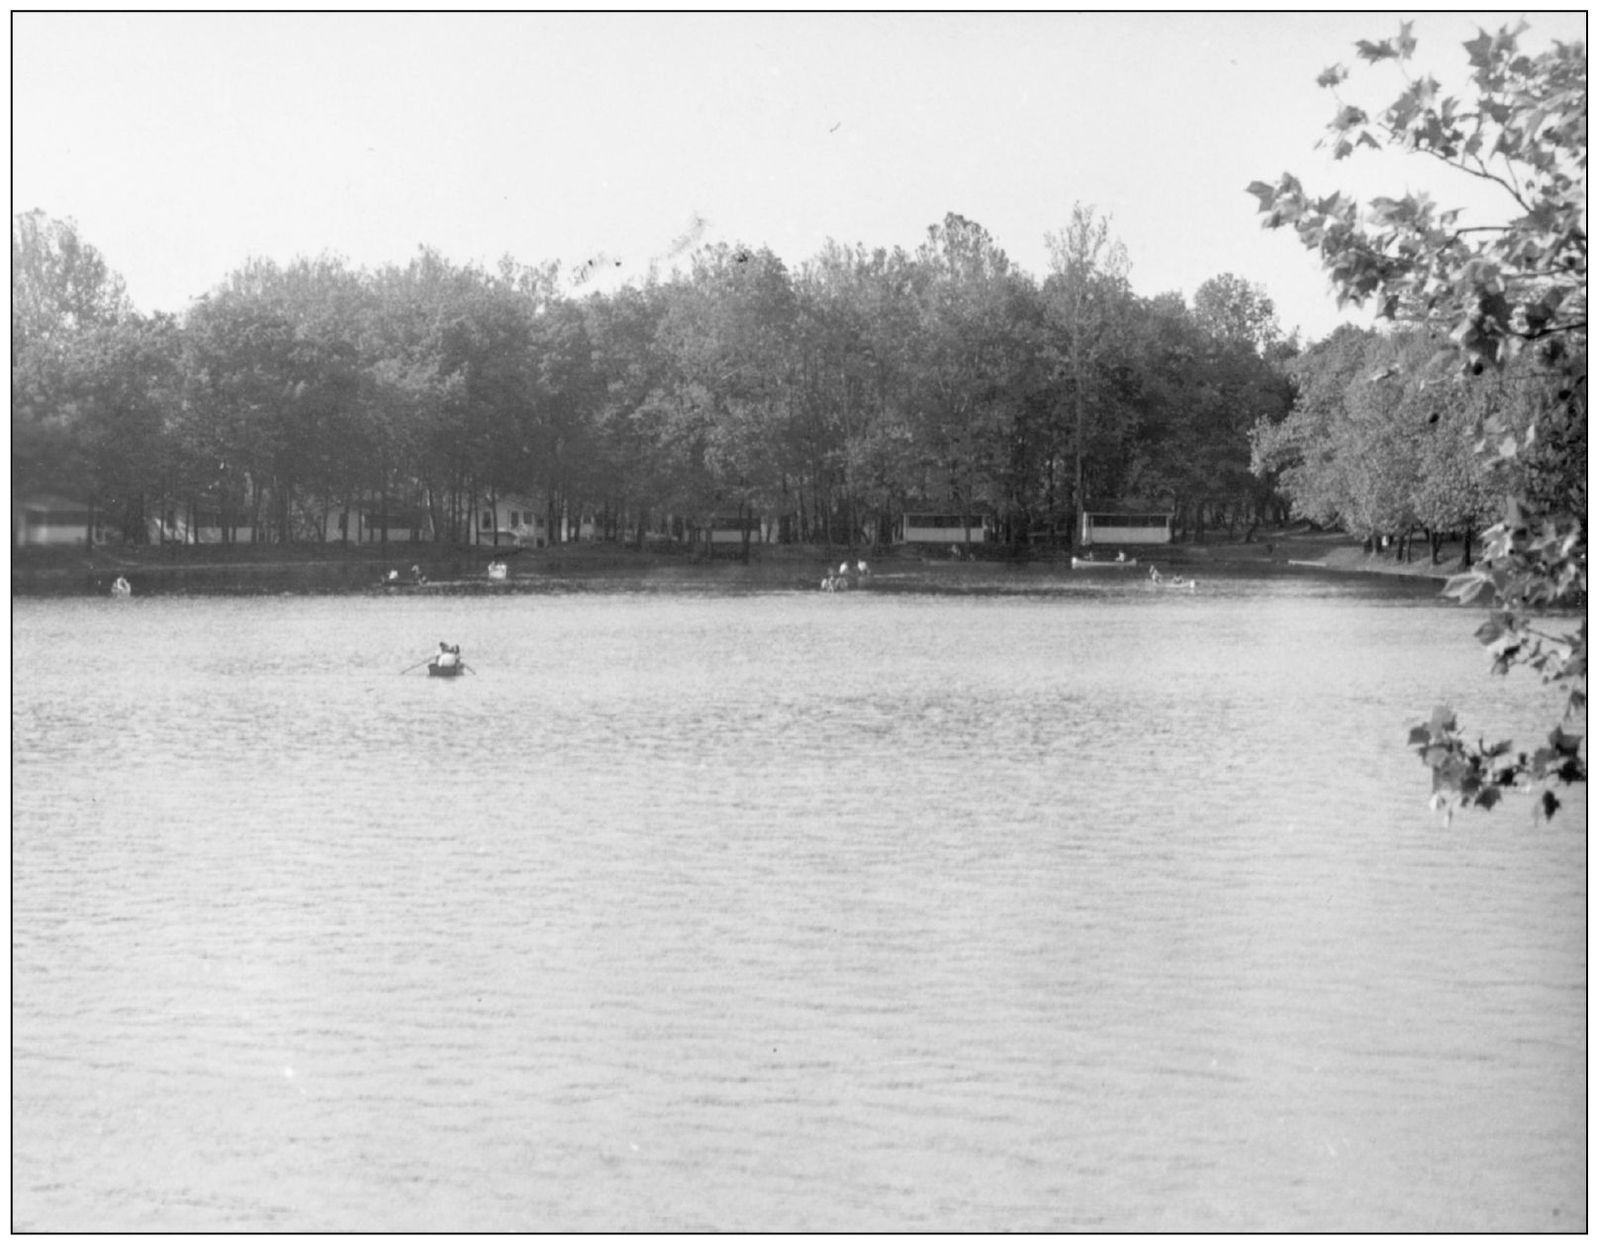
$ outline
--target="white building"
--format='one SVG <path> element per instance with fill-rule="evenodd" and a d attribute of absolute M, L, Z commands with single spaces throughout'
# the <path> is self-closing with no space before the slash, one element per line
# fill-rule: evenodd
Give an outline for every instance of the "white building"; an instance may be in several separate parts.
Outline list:
<path fill-rule="evenodd" d="M 40 493 L 13 499 L 12 508 L 13 541 L 15 546 L 82 546 L 88 543 L 90 514 L 87 504 L 52 494 Z M 103 531 L 97 523 L 96 542 L 104 539 Z"/>
<path fill-rule="evenodd" d="M 524 496 L 504 495 L 490 501 L 479 499 L 471 530 L 473 544 L 485 545 L 544 547 L 548 543 L 547 522 L 542 504 Z"/>
<path fill-rule="evenodd" d="M 1083 510 L 1081 518 L 1081 544 L 1084 549 L 1098 543 L 1112 546 L 1170 544 L 1172 540 L 1173 511 L 1136 511 L 1113 509 Z"/>

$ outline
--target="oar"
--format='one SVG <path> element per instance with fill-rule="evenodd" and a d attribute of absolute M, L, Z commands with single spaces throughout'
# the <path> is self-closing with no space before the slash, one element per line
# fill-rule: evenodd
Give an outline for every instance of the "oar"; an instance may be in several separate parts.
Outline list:
<path fill-rule="evenodd" d="M 472 674 L 479 674 L 467 664 L 462 661 L 460 665 L 461 665 L 463 669 Z"/>
<path fill-rule="evenodd" d="M 434 656 L 430 655 L 403 670 L 400 674 L 405 674 L 431 661 Z"/>

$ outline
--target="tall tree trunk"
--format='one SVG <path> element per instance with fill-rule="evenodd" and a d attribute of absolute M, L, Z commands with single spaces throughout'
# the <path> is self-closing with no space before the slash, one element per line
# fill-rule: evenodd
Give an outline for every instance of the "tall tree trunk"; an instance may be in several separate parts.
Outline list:
<path fill-rule="evenodd" d="M 1084 389 L 1081 373 L 1079 338 L 1081 316 L 1078 312 L 1075 331 L 1072 335 L 1072 364 L 1075 380 L 1074 392 L 1075 404 L 1075 427 L 1074 448 L 1075 456 L 1072 548 L 1082 538 L 1085 508 L 1084 469 L 1084 430 L 1085 426 Z"/>

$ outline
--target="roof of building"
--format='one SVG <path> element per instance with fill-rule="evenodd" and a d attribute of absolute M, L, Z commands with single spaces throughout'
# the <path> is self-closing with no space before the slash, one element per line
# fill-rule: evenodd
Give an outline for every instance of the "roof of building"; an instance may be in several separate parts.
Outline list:
<path fill-rule="evenodd" d="M 1120 499 L 1108 500 L 1090 499 L 1083 508 L 1087 512 L 1097 514 L 1169 514 L 1175 511 L 1174 505 L 1165 501 L 1138 499 Z"/>

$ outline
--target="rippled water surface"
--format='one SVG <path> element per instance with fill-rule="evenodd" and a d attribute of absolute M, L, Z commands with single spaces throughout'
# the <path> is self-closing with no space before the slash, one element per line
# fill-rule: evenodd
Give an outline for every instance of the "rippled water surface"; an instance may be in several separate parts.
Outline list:
<path fill-rule="evenodd" d="M 1525 735 L 1553 704 L 1530 679 L 1488 681 L 1470 618 L 1415 590 L 1295 581 L 1235 582 L 1194 597 L 1155 596 L 1143 586 L 835 595 L 609 587 L 498 598 L 316 598 L 13 602 L 13 1218 L 19 1230 L 1489 1230 L 1586 1228 L 1586 854 L 1584 797 L 1548 828 L 1520 805 L 1444 827 L 1424 807 L 1429 777 L 1404 747 L 1407 725 L 1453 698 L 1485 732 Z M 461 641 L 475 674 L 451 683 L 399 672 L 445 638 Z"/>

